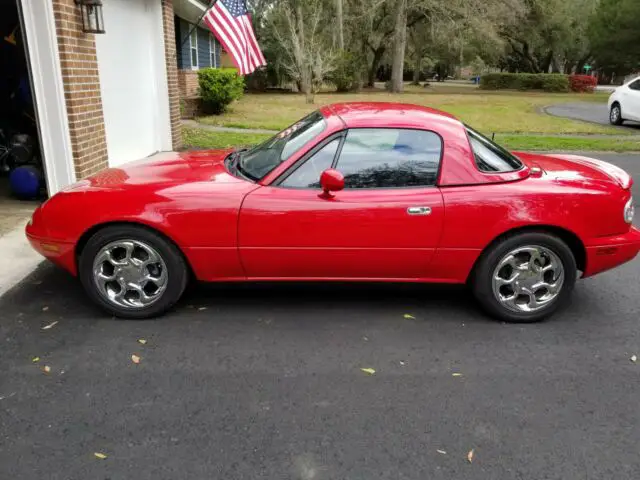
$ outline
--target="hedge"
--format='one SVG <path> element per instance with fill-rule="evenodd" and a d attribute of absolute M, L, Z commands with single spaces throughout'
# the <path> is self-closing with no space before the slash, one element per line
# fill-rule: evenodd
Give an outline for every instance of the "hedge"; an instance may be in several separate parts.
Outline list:
<path fill-rule="evenodd" d="M 220 114 L 224 112 L 226 108 L 231 102 L 240 98 L 244 92 L 244 80 L 235 69 L 227 68 L 206 68 L 198 71 L 198 76 L 200 93 L 206 113 Z"/>
<path fill-rule="evenodd" d="M 570 75 L 569 78 L 570 87 L 571 91 L 576 92 L 584 92 L 593 93 L 597 84 L 597 78 L 587 75 Z"/>
<path fill-rule="evenodd" d="M 569 91 L 569 79 L 567 75 L 561 74 L 542 74 L 520 73 L 491 73 L 482 76 L 480 80 L 480 88 L 490 90 L 510 89 L 521 90 L 542 90 L 550 92 L 565 92 Z"/>

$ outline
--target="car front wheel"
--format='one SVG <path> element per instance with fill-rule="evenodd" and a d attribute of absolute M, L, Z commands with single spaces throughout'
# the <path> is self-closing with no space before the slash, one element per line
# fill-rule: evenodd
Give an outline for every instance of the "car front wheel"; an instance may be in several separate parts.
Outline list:
<path fill-rule="evenodd" d="M 494 317 L 509 322 L 525 323 L 540 321 L 552 314 L 568 299 L 575 284 L 577 276 L 576 262 L 573 253 L 566 243 L 556 236 L 541 232 L 533 232 L 512 235 L 493 245 L 482 255 L 472 275 L 471 284 L 475 297 L 487 312 Z"/>
<path fill-rule="evenodd" d="M 82 252 L 79 261 L 79 274 L 81 282 L 92 300 L 109 313 L 121 318 L 140 319 L 153 317 L 164 313 L 176 303 L 181 296 L 186 286 L 188 278 L 188 271 L 186 263 L 181 253 L 176 246 L 157 233 L 142 227 L 125 225 L 106 227 L 97 232 L 89 239 Z"/>
<path fill-rule="evenodd" d="M 611 124 L 616 125 L 621 125 L 623 122 L 622 113 L 620 105 L 618 103 L 614 103 L 611 108 L 610 111 L 610 115 L 609 119 Z"/>

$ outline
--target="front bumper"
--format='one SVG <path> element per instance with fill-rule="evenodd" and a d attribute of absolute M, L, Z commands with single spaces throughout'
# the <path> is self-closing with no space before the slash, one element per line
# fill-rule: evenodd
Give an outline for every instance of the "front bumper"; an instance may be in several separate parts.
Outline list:
<path fill-rule="evenodd" d="M 55 264 L 76 275 L 76 264 L 74 256 L 75 248 L 74 243 L 57 240 L 43 236 L 32 223 L 27 225 L 25 231 L 27 239 L 33 248 L 40 254 Z"/>
<path fill-rule="evenodd" d="M 595 239 L 592 245 L 586 245 L 586 267 L 582 277 L 591 276 L 618 266 L 631 260 L 637 255 L 640 250 L 640 230 L 632 226 L 628 233 L 609 237 Z"/>

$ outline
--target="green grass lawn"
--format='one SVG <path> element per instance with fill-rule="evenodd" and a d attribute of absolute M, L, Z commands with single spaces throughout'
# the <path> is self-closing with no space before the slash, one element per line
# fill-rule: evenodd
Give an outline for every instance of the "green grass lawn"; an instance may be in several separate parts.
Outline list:
<path fill-rule="evenodd" d="M 182 131 L 183 137 L 183 143 L 186 148 L 196 148 L 217 149 L 233 147 L 244 147 L 257 144 L 267 139 L 271 135 L 245 133 L 223 132 L 213 132 L 201 129 L 187 127 L 183 127 Z"/>
<path fill-rule="evenodd" d="M 541 92 L 499 92 L 483 91 L 476 88 L 434 84 L 430 88 L 408 86 L 404 94 L 391 94 L 381 89 L 355 94 L 322 93 L 316 96 L 315 104 L 307 104 L 303 95 L 282 93 L 248 94 L 230 107 L 228 112 L 222 115 L 203 117 L 198 120 L 206 124 L 231 127 L 281 130 L 308 113 L 323 105 L 336 102 L 359 101 L 386 101 L 411 103 L 433 107 L 452 113 L 465 122 L 487 134 L 495 133 L 580 134 L 613 134 L 622 135 L 626 132 L 609 127 L 550 116 L 540 112 L 541 108 L 552 104 L 584 101 L 605 103 L 609 95 L 605 93 L 585 94 L 553 94 Z"/>
<path fill-rule="evenodd" d="M 569 150 L 576 151 L 616 151 L 621 152 L 640 151 L 640 140 L 637 136 L 629 139 L 613 138 L 565 137 L 552 137 L 540 135 L 512 135 L 498 134 L 495 138 L 496 142 L 512 150 L 530 151 L 534 150 L 549 151 Z M 267 139 L 271 135 L 263 134 L 240 133 L 230 132 L 214 132 L 196 128 L 183 127 L 183 140 L 186 148 L 207 148 L 212 149 L 234 147 L 245 147 L 257 144 Z"/>
<path fill-rule="evenodd" d="M 495 137 L 496 142 L 511 150 L 518 151 L 600 151 L 627 152 L 640 152 L 640 140 L 637 136 L 631 139 L 611 138 L 565 137 L 531 136 L 523 135 L 501 135 Z"/>

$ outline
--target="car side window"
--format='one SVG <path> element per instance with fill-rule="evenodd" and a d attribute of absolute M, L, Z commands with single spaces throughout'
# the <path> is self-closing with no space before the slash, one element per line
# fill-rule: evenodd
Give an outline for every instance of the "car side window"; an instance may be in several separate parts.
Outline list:
<path fill-rule="evenodd" d="M 442 138 L 434 132 L 422 130 L 382 128 L 349 129 L 336 167 L 345 177 L 345 188 L 387 188 L 432 186 L 436 183 L 442 148 Z"/>
<path fill-rule="evenodd" d="M 485 172 L 507 172 L 519 170 L 523 167 L 522 162 L 516 157 L 503 148 L 493 142 L 468 126 L 466 126 L 467 132 L 471 147 L 473 151 L 476 164 L 479 170 Z"/>
<path fill-rule="evenodd" d="M 640 79 L 639 79 L 629 84 L 629 88 L 633 90 L 640 91 Z"/>
<path fill-rule="evenodd" d="M 334 158 L 341 140 L 340 138 L 336 138 L 328 143 L 310 157 L 280 184 L 281 187 L 292 188 L 320 188 L 320 177 L 323 171 L 331 167 Z"/>

